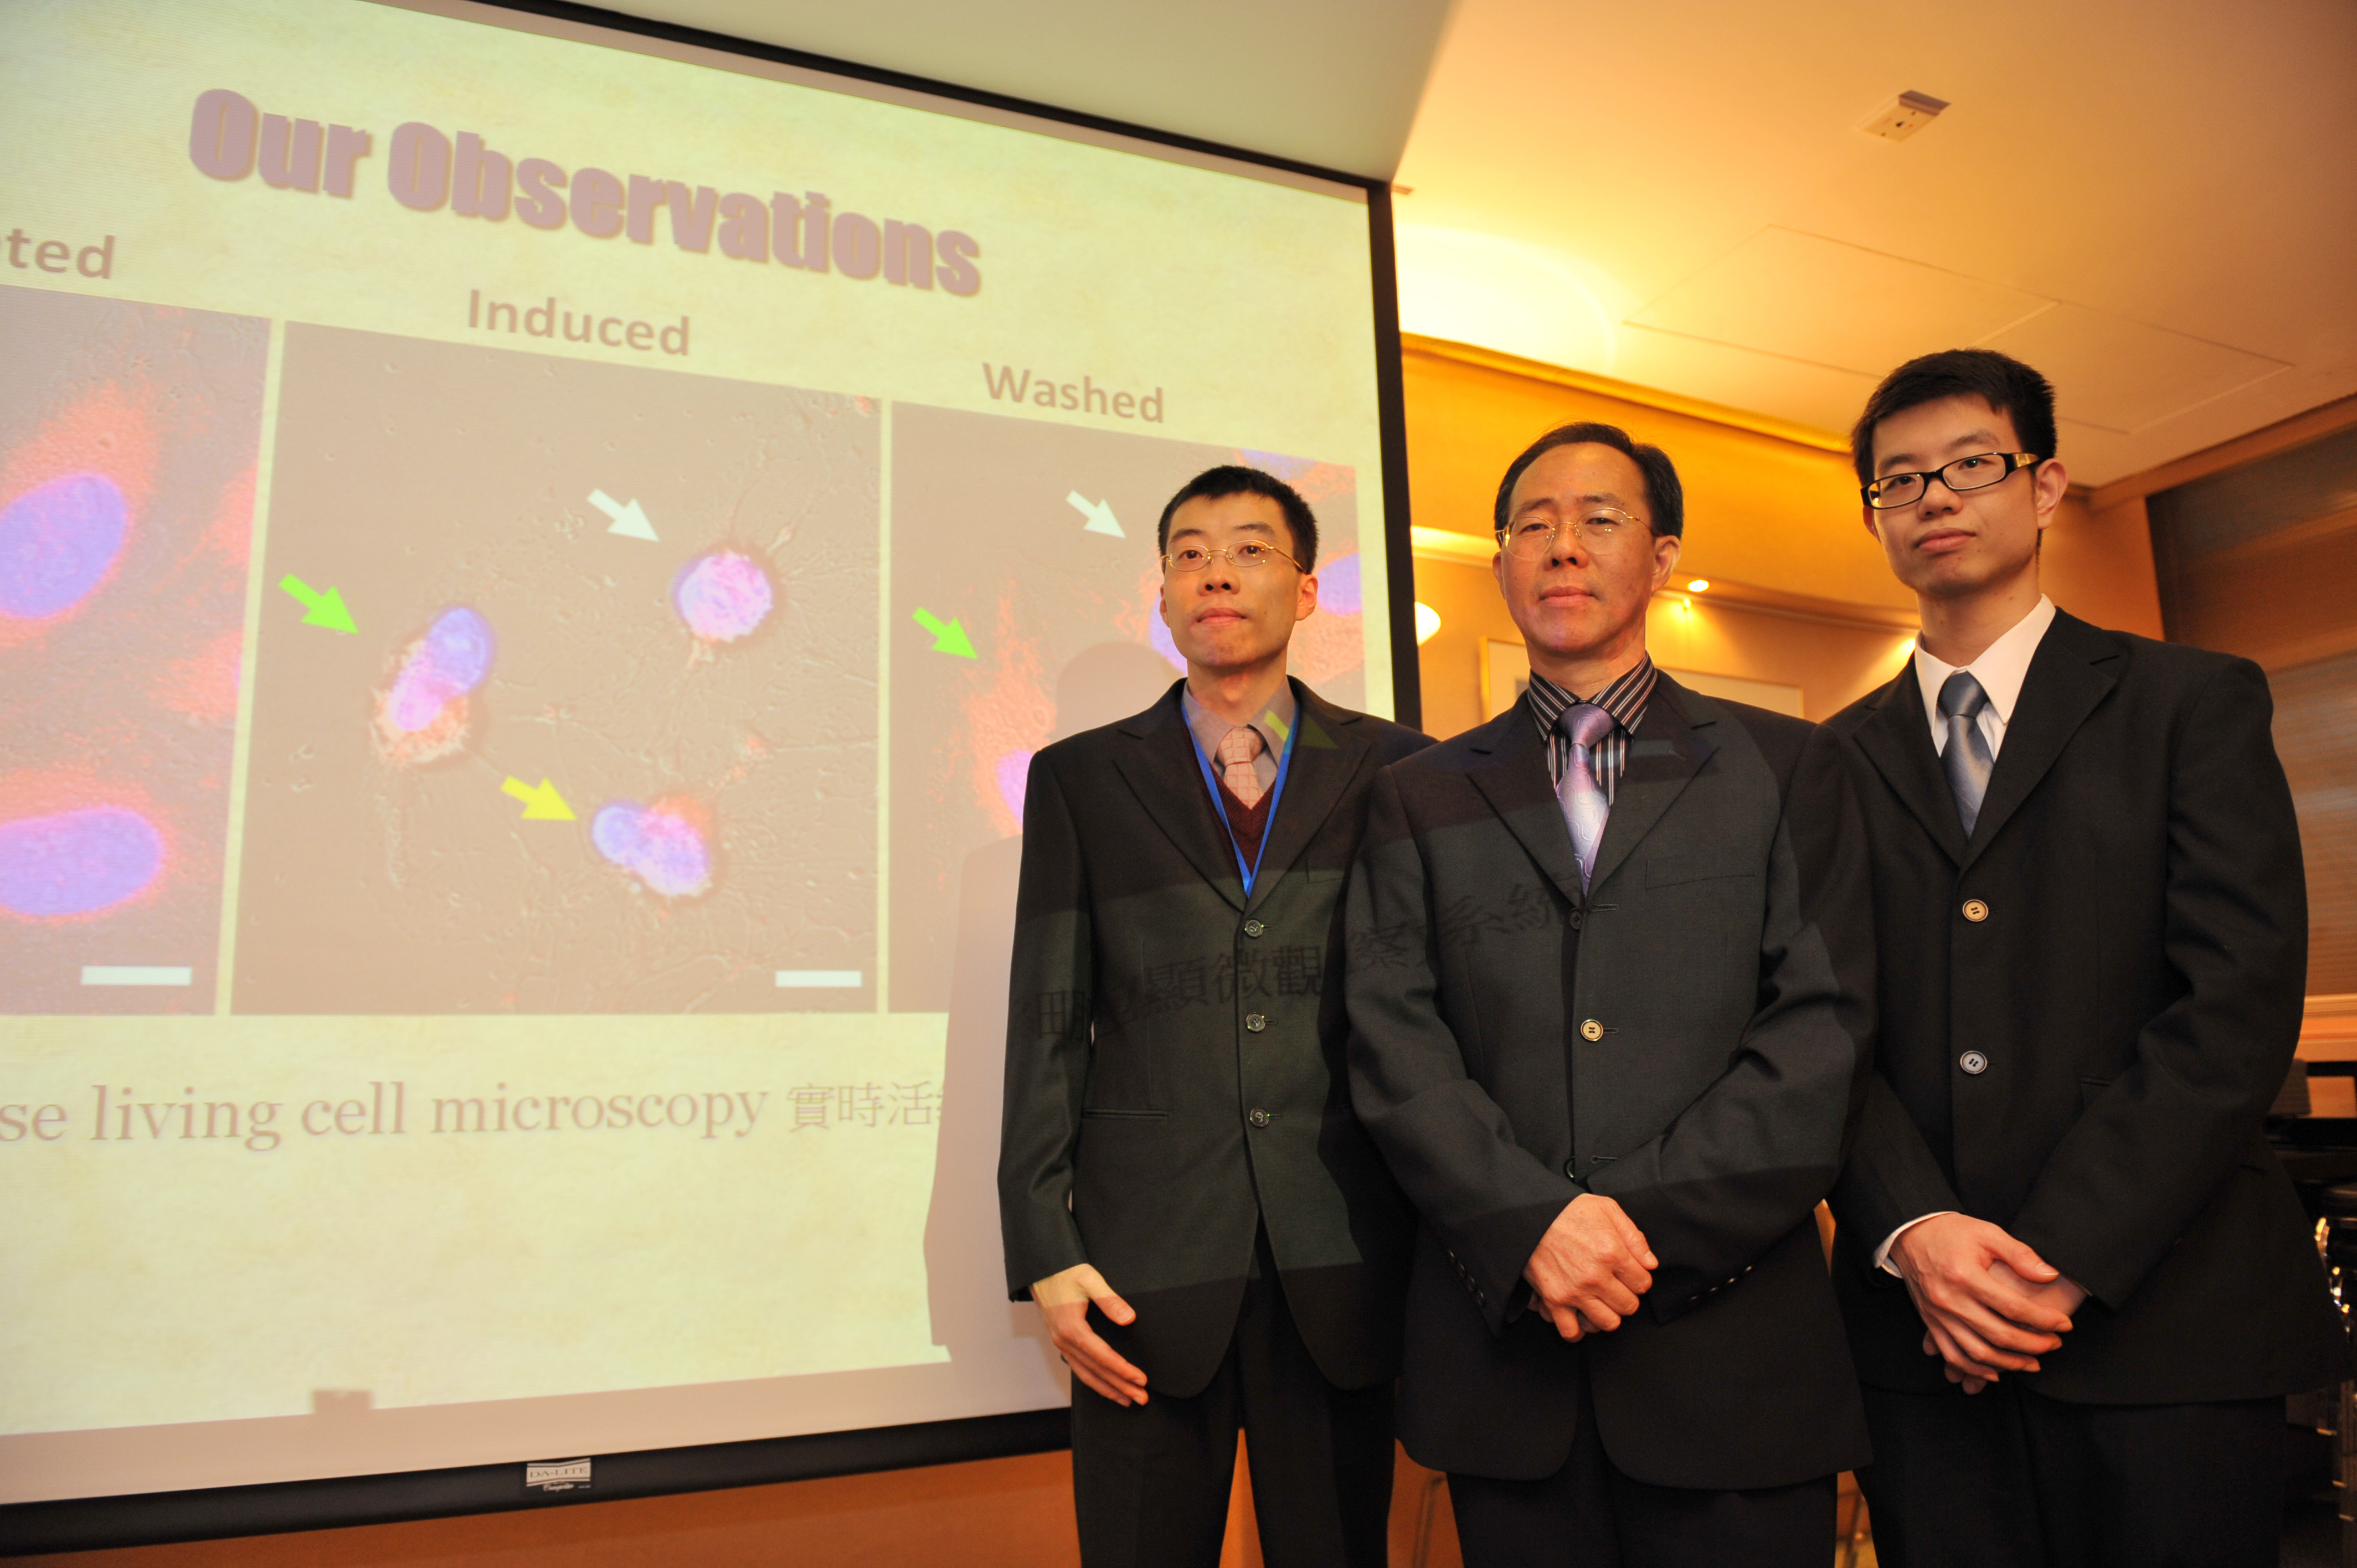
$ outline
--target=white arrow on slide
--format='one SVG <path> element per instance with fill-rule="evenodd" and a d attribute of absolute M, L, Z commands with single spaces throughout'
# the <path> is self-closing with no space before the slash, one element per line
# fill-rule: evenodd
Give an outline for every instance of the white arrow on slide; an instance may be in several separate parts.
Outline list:
<path fill-rule="evenodd" d="M 601 489 L 593 489 L 587 499 L 590 504 L 609 517 L 611 523 L 608 532 L 652 542 L 658 541 L 658 536 L 639 502 L 635 499 L 626 505 L 616 501 Z"/>
<path fill-rule="evenodd" d="M 1097 532 L 1118 538 L 1126 537 L 1107 501 L 1090 502 L 1076 490 L 1068 494 L 1068 503 L 1079 510 L 1087 520 L 1083 531 Z"/>

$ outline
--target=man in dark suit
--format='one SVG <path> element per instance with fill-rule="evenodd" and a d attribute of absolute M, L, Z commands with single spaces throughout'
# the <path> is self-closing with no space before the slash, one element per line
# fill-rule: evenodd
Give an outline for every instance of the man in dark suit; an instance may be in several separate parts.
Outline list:
<path fill-rule="evenodd" d="M 1835 1175 L 1867 1071 L 1872 958 L 1862 837 L 1839 747 L 1818 725 L 1694 693 L 1654 669 L 1645 650 L 1645 607 L 1678 560 L 1683 498 L 1669 458 L 1608 425 L 1555 430 L 1515 460 L 1498 490 L 1496 576 L 1532 660 L 1531 691 L 1494 721 L 1387 769 L 1377 786 L 1349 903 L 1351 1085 L 1359 1112 L 1421 1217 L 1408 1302 L 1400 1428 L 1410 1455 L 1447 1472 L 1468 1564 L 1822 1566 L 1833 1547 L 1835 1474 L 1867 1457 L 1864 1422 L 1813 1216 Z"/>
<path fill-rule="evenodd" d="M 2307 923 L 2298 823 L 2271 739 L 2268 685 L 2250 661 L 2094 628 L 2057 610 L 2039 588 L 2039 545 L 2065 493 L 2050 386 L 2033 369 L 1989 350 L 1949 350 L 1902 365 L 1873 394 L 1853 436 L 1867 525 L 1919 601 L 1923 631 L 1908 666 L 1828 725 L 1850 742 L 1871 842 L 1881 961 L 1878 1065 L 1856 1151 L 1835 1195 L 1837 1283 L 1866 1398 L 1876 1462 L 1860 1473 L 1882 1561 L 1898 1565 L 2274 1564 L 2282 1498 L 2283 1395 L 2339 1380 L 2347 1366 L 2308 1220 L 2260 1128 L 2290 1063 L 2302 1010 Z"/>
<path fill-rule="evenodd" d="M 1092 1566 L 1217 1563 L 1243 1426 L 1264 1555 L 1271 1564 L 1383 1564 L 1393 1464 L 1393 1408 L 1410 1222 L 1402 1198 L 1351 1112 L 1343 1064 L 1340 897 L 1378 770 L 1430 743 L 1411 729 L 1331 705 L 1284 673 L 1291 629 L 1316 608 L 1316 521 L 1297 492 L 1265 473 L 1227 466 L 1190 480 L 1163 511 L 1163 616 L 1189 673 L 1147 712 L 1043 748 L 1030 769 L 1012 974 L 999 1188 L 1010 1293 L 1037 1302 L 1072 1374 L 1074 1485 L 1082 1557 Z"/>

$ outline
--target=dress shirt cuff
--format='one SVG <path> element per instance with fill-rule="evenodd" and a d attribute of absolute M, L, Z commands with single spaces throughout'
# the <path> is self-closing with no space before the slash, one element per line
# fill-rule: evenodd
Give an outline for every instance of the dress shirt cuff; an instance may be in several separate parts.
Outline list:
<path fill-rule="evenodd" d="M 1884 1239 L 1873 1255 L 1874 1267 L 1899 1277 L 1900 1272 L 1889 1263 L 1889 1255 L 1897 1240 L 1909 1230 L 1931 1219 L 1956 1211 L 1934 1211 L 1916 1218 L 1896 1228 Z"/>

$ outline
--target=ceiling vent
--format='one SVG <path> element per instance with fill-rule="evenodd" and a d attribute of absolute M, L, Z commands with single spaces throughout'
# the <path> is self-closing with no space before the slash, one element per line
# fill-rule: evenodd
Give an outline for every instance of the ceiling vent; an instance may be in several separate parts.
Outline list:
<path fill-rule="evenodd" d="M 1867 134 L 1893 141 L 1902 141 L 1949 106 L 1947 102 L 1912 91 L 1903 92 L 1860 128 Z"/>

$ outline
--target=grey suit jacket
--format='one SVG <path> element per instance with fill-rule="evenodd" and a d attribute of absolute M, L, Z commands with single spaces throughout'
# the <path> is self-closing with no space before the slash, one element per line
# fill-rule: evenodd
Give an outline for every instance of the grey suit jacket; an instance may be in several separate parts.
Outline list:
<path fill-rule="evenodd" d="M 1533 720 L 1523 707 L 1388 769 L 1378 785 L 1349 906 L 1352 1083 L 1359 1112 L 1423 1219 L 1409 1301 L 1400 1425 L 1410 1453 L 1435 1468 L 1531 1479 L 1559 1468 L 1571 1444 L 1579 1379 L 1589 1380 L 1604 1447 L 1621 1472 L 1655 1484 L 1709 1488 L 1765 1487 L 1825 1476 L 1867 1458 L 1862 1411 L 1812 1216 L 1835 1179 L 1870 1069 L 1871 941 L 1862 832 L 1838 747 L 1815 725 L 1703 697 L 1663 676 L 1638 730 L 1586 893 Z M 1527 1306 L 1523 1268 L 1550 1222 L 1583 1190 L 1613 1196 L 1645 1234 L 1661 1264 L 1640 1315 L 1575 1348 Z"/>
<path fill-rule="evenodd" d="M 1207 1385 L 1231 1341 L 1259 1227 L 1265 1223 L 1292 1316 L 1320 1370 L 1338 1386 L 1360 1388 L 1394 1377 L 1410 1221 L 1403 1200 L 1351 1111 L 1342 1059 L 1341 896 L 1379 769 L 1430 742 L 1406 727 L 1332 705 L 1295 682 L 1299 714 L 1292 757 L 1249 897 L 1195 756 L 1174 686 L 1151 710 L 1041 750 L 1030 768 L 1012 974 L 999 1186 L 1009 1293 L 1076 1263 L 1092 1262 L 1139 1315 L 1125 1329 L 1092 1312 L 1091 1322 L 1163 1392 L 1190 1396 Z"/>

